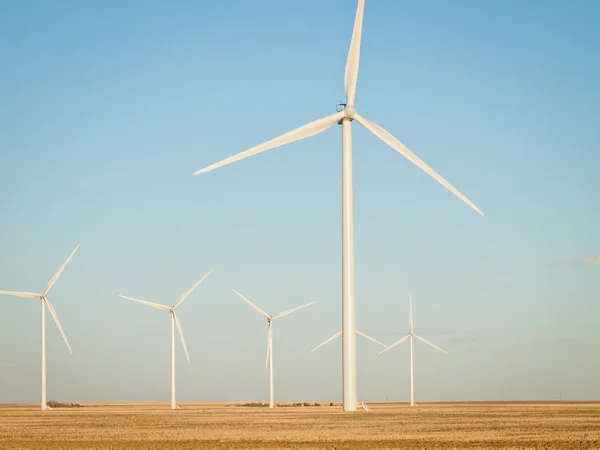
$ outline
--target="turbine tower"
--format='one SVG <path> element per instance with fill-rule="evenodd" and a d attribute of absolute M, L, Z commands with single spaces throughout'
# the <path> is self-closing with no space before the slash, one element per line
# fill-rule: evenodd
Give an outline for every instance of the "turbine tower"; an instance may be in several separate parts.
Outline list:
<path fill-rule="evenodd" d="M 46 334 L 45 329 L 46 307 L 48 308 L 68 348 L 70 353 L 73 353 L 54 308 L 47 297 L 49 292 L 78 249 L 79 244 L 51 279 L 42 293 L 17 292 L 11 291 L 0 291 L 0 294 L 34 299 L 38 297 L 41 301 L 41 410 L 51 409 L 47 406 L 46 393 Z"/>
<path fill-rule="evenodd" d="M 211 270 L 184 294 L 180 298 L 172 307 L 128 296 L 119 295 L 119 297 L 143 304 L 157 309 L 169 311 L 171 316 L 171 357 L 170 361 L 171 381 L 171 409 L 178 409 L 176 402 L 175 368 L 175 327 L 177 327 L 188 363 L 190 362 L 189 356 L 186 345 L 179 317 L 175 311 L 208 276 L 213 271 Z"/>
<path fill-rule="evenodd" d="M 345 81 L 346 103 L 341 111 L 307 124 L 273 139 L 197 171 L 194 175 L 202 174 L 271 149 L 319 134 L 336 124 L 342 124 L 342 316 L 343 356 L 343 402 L 345 411 L 356 411 L 357 404 L 356 389 L 356 328 L 354 274 L 354 229 L 352 175 L 352 121 L 356 121 L 376 136 L 444 186 L 481 215 L 484 215 L 473 203 L 426 164 L 391 134 L 380 126 L 360 115 L 355 108 L 355 97 L 358 75 L 364 6 L 364 0 L 359 0 L 345 73 Z"/>
<path fill-rule="evenodd" d="M 266 365 L 269 369 L 269 408 L 275 408 L 274 397 L 274 382 L 273 349 L 273 321 L 289 314 L 316 303 L 317 302 L 312 302 L 286 311 L 274 316 L 269 315 L 233 288 L 232 290 L 260 314 L 267 319 L 269 327 L 268 338 Z"/>
<path fill-rule="evenodd" d="M 402 338 L 379 353 L 379 355 L 389 350 L 405 341 L 406 339 L 410 339 L 410 354 L 409 358 L 410 376 L 410 407 L 415 406 L 414 399 L 414 381 L 413 358 L 413 337 L 418 339 L 445 354 L 448 354 L 446 352 L 432 343 L 421 337 L 413 333 L 412 303 L 412 295 L 410 295 L 409 318 L 409 334 Z"/>

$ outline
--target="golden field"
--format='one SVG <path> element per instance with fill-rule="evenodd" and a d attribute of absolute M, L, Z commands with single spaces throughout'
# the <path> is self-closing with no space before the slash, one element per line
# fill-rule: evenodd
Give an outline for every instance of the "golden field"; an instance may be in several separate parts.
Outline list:
<path fill-rule="evenodd" d="M 433 449 L 474 448 L 533 449 L 583 449 L 600 448 L 600 403 L 555 404 L 423 404 L 413 409 L 403 405 L 369 403 L 372 412 L 344 413 L 340 406 L 263 408 L 229 407 L 225 404 L 182 403 L 180 410 L 171 411 L 166 404 L 84 404 L 82 408 L 61 408 L 43 412 L 33 405 L 13 406 L 0 404 L 0 449 L 285 449 Z"/>

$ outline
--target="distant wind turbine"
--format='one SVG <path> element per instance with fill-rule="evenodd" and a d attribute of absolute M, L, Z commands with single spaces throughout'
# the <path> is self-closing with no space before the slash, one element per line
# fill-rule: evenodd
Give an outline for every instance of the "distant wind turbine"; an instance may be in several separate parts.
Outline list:
<path fill-rule="evenodd" d="M 343 386 L 344 394 L 343 399 L 345 411 L 356 411 L 357 404 L 356 389 L 356 325 L 354 275 L 354 247 L 352 173 L 352 138 L 351 123 L 354 119 L 376 136 L 429 175 L 481 215 L 484 214 L 471 201 L 456 189 L 391 134 L 380 126 L 366 119 L 357 112 L 354 105 L 358 74 L 364 7 L 364 0 L 359 0 L 345 73 L 345 83 L 346 103 L 339 106 L 337 113 L 314 121 L 266 142 L 206 167 L 194 173 L 194 175 L 205 173 L 232 163 L 277 147 L 311 137 L 324 131 L 336 124 L 342 124 L 342 286 Z M 253 114 L 251 107 L 246 113 Z"/>
<path fill-rule="evenodd" d="M 270 369 L 269 374 L 269 407 L 273 409 L 275 405 L 274 400 L 274 382 L 273 349 L 273 321 L 289 314 L 316 303 L 315 301 L 286 311 L 274 316 L 270 316 L 257 306 L 237 291 L 232 289 L 235 293 L 251 306 L 257 312 L 267 319 L 269 326 L 267 351 L 266 366 Z"/>
<path fill-rule="evenodd" d="M 317 350 L 326 345 L 337 338 L 342 334 L 341 330 L 335 334 L 327 339 L 316 347 L 311 350 L 312 353 Z M 361 336 L 381 346 L 382 347 L 386 348 L 387 346 L 379 341 L 371 337 L 365 333 L 357 329 L 356 334 Z M 365 402 L 357 402 L 361 407 L 367 411 L 369 411 L 369 409 Z"/>
<path fill-rule="evenodd" d="M 41 410 L 48 409 L 46 397 L 46 343 L 45 320 L 46 314 L 45 309 L 47 306 L 70 352 L 72 351 L 54 308 L 47 296 L 49 292 L 78 249 L 79 244 L 51 279 L 42 293 L 17 292 L 9 291 L 0 291 L 0 294 L 34 299 L 38 297 L 41 301 Z"/>
<path fill-rule="evenodd" d="M 406 339 L 410 339 L 410 406 L 414 406 L 414 382 L 413 359 L 413 337 L 416 338 L 429 345 L 441 352 L 447 355 L 447 352 L 438 347 L 424 338 L 414 334 L 413 329 L 412 306 L 412 295 L 410 296 L 409 317 L 409 334 L 402 338 L 379 353 L 379 355 L 389 350 L 405 341 Z"/>
<path fill-rule="evenodd" d="M 119 295 L 119 297 L 143 304 L 157 309 L 169 311 L 171 316 L 171 359 L 170 363 L 171 375 L 171 409 L 177 409 L 176 400 L 175 375 L 175 326 L 177 327 L 188 363 L 190 362 L 189 356 L 186 345 L 179 317 L 176 313 L 176 310 L 190 295 L 208 276 L 213 271 L 211 270 L 184 294 L 180 298 L 172 307 L 128 296 Z"/>
<path fill-rule="evenodd" d="M 313 352 L 319 349 L 337 338 L 341 335 L 342 335 L 342 331 L 341 330 L 335 334 L 317 346 L 310 351 Z M 369 336 L 365 333 L 357 329 L 356 334 L 357 334 L 381 346 L 385 348 L 387 348 L 387 346 L 379 341 Z"/>

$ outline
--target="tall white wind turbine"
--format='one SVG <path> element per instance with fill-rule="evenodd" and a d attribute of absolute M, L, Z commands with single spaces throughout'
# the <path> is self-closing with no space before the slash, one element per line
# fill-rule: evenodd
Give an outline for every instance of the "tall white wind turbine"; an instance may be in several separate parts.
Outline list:
<path fill-rule="evenodd" d="M 58 318 L 57 313 L 47 297 L 49 292 L 78 249 L 78 245 L 48 283 L 45 290 L 41 293 L 18 292 L 10 291 L 0 291 L 0 294 L 34 299 L 38 297 L 41 301 L 41 410 L 45 410 L 49 408 L 47 405 L 46 388 L 46 334 L 45 329 L 46 307 L 48 308 L 68 348 L 70 353 L 72 353 L 71 348 Z"/>
<path fill-rule="evenodd" d="M 481 215 L 484 215 L 473 203 L 382 127 L 366 119 L 357 112 L 354 104 L 358 75 L 364 4 L 364 0 L 359 0 L 351 43 L 346 66 L 345 81 L 346 103 L 341 111 L 302 126 L 278 137 L 197 171 L 194 175 L 201 174 L 280 146 L 307 138 L 322 132 L 336 124 L 342 124 L 342 303 L 343 369 L 344 411 L 355 411 L 357 406 L 356 389 L 356 330 L 354 276 L 354 239 L 353 216 L 352 167 L 352 139 L 351 122 L 355 120 L 384 142 L 440 183 Z"/>
<path fill-rule="evenodd" d="M 267 319 L 269 327 L 268 338 L 266 365 L 269 369 L 269 408 L 275 408 L 274 397 L 274 382 L 273 349 L 273 321 L 277 319 L 316 303 L 315 301 L 283 312 L 274 316 L 270 316 L 257 306 L 237 291 L 232 289 L 235 293 L 251 306 L 254 310 Z"/>
<path fill-rule="evenodd" d="M 175 375 L 175 327 L 177 327 L 188 363 L 190 362 L 189 356 L 186 345 L 179 317 L 175 311 L 208 276 L 213 271 L 211 270 L 186 292 L 179 299 L 172 307 L 128 296 L 119 295 L 119 297 L 143 304 L 157 309 L 169 311 L 171 316 L 171 357 L 170 361 L 171 379 L 171 409 L 177 409 L 176 400 Z"/>
<path fill-rule="evenodd" d="M 406 339 L 410 339 L 410 354 L 409 358 L 410 374 L 410 406 L 414 406 L 414 381 L 413 358 L 413 338 L 418 339 L 445 354 L 448 354 L 446 352 L 432 343 L 421 337 L 413 333 L 412 305 L 412 295 L 410 296 L 409 317 L 409 334 L 402 338 L 379 353 L 380 354 L 385 352 L 400 344 L 406 340 Z"/>

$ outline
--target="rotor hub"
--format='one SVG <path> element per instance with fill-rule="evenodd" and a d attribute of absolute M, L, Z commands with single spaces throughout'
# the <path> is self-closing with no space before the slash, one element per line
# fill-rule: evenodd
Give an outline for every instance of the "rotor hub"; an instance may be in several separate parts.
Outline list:
<path fill-rule="evenodd" d="M 344 109 L 346 116 L 346 118 L 352 120 L 356 112 L 356 110 L 354 106 L 352 105 L 346 105 L 346 106 Z"/>

